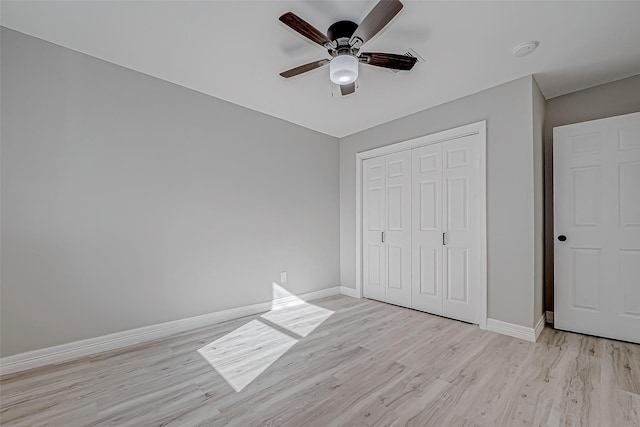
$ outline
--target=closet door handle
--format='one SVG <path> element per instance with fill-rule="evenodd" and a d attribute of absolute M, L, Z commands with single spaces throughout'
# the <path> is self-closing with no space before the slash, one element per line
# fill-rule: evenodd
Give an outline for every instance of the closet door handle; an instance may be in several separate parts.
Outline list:
<path fill-rule="evenodd" d="M 381 242 L 384 243 L 385 241 L 385 233 L 386 232 L 382 231 L 381 236 Z"/>
<path fill-rule="evenodd" d="M 446 233 L 443 232 L 442 235 L 442 242 L 443 246 L 446 245 L 446 241 L 445 237 Z"/>

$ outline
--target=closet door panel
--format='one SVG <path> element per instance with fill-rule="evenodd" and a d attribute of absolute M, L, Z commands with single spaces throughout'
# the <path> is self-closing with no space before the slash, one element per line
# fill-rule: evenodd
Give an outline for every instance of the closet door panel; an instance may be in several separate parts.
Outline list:
<path fill-rule="evenodd" d="M 387 276 L 386 301 L 395 304 L 407 307 L 411 307 L 411 159 L 411 150 L 386 155 L 387 219 L 387 230 L 385 234 L 385 240 L 387 256 Z"/>
<path fill-rule="evenodd" d="M 386 228 L 387 199 L 386 194 L 386 164 L 384 156 L 363 161 L 363 293 L 365 297 L 382 301 L 386 300 L 387 273 L 386 258 L 386 246 L 383 242 L 383 233 Z"/>
<path fill-rule="evenodd" d="M 442 220 L 442 144 L 435 144 L 412 150 L 412 264 L 412 307 L 421 310 L 436 314 L 442 314 Z"/>
<path fill-rule="evenodd" d="M 442 170 L 443 188 L 443 256 L 443 281 L 444 285 L 442 315 L 473 323 L 479 323 L 479 300 L 480 296 L 479 281 L 480 268 L 479 262 L 480 239 L 478 218 L 479 212 L 479 191 L 481 183 L 479 181 L 479 146 L 476 134 L 442 143 L 443 166 Z"/>

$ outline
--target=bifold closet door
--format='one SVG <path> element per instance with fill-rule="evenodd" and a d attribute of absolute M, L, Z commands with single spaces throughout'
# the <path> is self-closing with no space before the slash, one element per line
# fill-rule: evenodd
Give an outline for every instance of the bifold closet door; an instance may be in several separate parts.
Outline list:
<path fill-rule="evenodd" d="M 385 156 L 386 160 L 387 212 L 387 228 L 385 234 L 385 240 L 387 256 L 387 284 L 385 301 L 402 306 L 411 307 L 411 160 L 411 151 L 407 150 Z"/>
<path fill-rule="evenodd" d="M 479 134 L 443 142 L 443 214 L 442 218 L 444 238 L 443 243 L 443 315 L 452 318 L 473 323 L 479 323 L 480 315 L 480 259 L 481 241 L 479 217 L 480 209 L 479 199 L 481 186 L 485 185 L 480 178 L 480 151 Z"/>
<path fill-rule="evenodd" d="M 408 150 L 363 161 L 363 231 L 363 283 L 363 293 L 365 297 L 408 307 L 411 307 L 411 152 Z"/>
<path fill-rule="evenodd" d="M 413 217 L 412 252 L 412 307 L 421 310 L 440 315 L 442 314 L 442 232 L 442 144 L 434 144 L 412 150 L 413 197 L 412 210 Z"/>
<path fill-rule="evenodd" d="M 479 145 L 477 134 L 419 148 L 413 150 L 413 178 L 412 295 L 412 307 L 432 313 L 477 324 L 480 317 L 480 256 L 481 242 L 479 218 L 479 196 L 482 183 L 479 177 Z"/>
<path fill-rule="evenodd" d="M 364 297 L 384 301 L 386 294 L 386 259 L 384 239 L 384 233 L 386 226 L 386 213 L 387 209 L 386 194 L 386 165 L 385 156 L 364 160 L 363 162 L 363 293 Z"/>

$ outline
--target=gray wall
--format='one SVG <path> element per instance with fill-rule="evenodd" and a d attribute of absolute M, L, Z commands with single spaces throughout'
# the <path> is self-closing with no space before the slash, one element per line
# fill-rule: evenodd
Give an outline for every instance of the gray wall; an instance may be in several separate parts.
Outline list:
<path fill-rule="evenodd" d="M 340 213 L 341 281 L 342 286 L 355 287 L 355 159 L 356 153 L 452 128 L 487 119 L 488 129 L 487 147 L 488 271 L 488 313 L 491 318 L 528 327 L 533 327 L 534 257 L 534 169 L 532 139 L 533 81 L 529 76 L 354 134 L 340 139 Z"/>
<path fill-rule="evenodd" d="M 553 181 L 553 160 L 552 156 L 553 138 L 553 127 L 631 113 L 640 111 L 640 75 L 631 77 L 547 100 L 546 109 L 544 148 L 545 184 L 545 310 L 553 311 Z"/>
<path fill-rule="evenodd" d="M 532 93 L 533 95 L 533 131 L 532 129 L 533 141 L 534 181 L 534 204 L 535 208 L 534 215 L 534 246 L 535 256 L 534 279 L 534 289 L 533 300 L 534 300 L 533 323 L 537 322 L 544 312 L 544 304 L 543 300 L 544 290 L 544 188 L 543 147 L 544 123 L 546 106 L 545 99 L 535 79 L 532 79 L 533 89 Z"/>
<path fill-rule="evenodd" d="M 1 30 L 2 133 L 1 210 L 1 336 L 2 356 L 228 308 L 270 300 L 281 269 L 290 272 L 286 288 L 297 294 L 339 285 L 339 149 L 337 139 L 6 29 Z"/>

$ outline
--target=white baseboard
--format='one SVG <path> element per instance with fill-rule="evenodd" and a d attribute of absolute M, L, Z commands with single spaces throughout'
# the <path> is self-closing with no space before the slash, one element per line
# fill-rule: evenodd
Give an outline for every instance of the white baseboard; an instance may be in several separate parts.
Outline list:
<path fill-rule="evenodd" d="M 57 364 L 92 355 L 170 336 L 175 334 L 226 321 L 269 311 L 275 305 L 286 304 L 291 297 L 284 297 L 282 301 L 278 300 L 243 306 L 197 316 L 134 329 L 31 351 L 6 357 L 0 359 L 0 377 L 6 375 L 48 365 Z M 296 296 L 305 301 L 341 294 L 341 286 L 329 288 Z"/>
<path fill-rule="evenodd" d="M 546 311 L 546 322 L 552 324 L 553 326 L 554 322 L 554 312 L 552 311 Z"/>
<path fill-rule="evenodd" d="M 501 334 L 532 342 L 535 342 L 539 333 L 537 330 L 539 325 L 544 317 L 541 317 L 537 324 L 535 329 L 493 319 L 487 319 L 487 330 Z M 544 321 L 540 327 L 540 333 L 544 325 Z"/>
<path fill-rule="evenodd" d="M 538 320 L 534 329 L 535 333 L 535 338 L 534 342 L 537 341 L 537 340 L 544 328 L 546 321 L 546 315 L 543 313 Z"/>
<path fill-rule="evenodd" d="M 276 299 L 266 304 L 270 304 L 268 308 L 259 312 L 275 309 L 282 307 L 288 307 L 295 304 L 300 302 L 300 300 L 306 301 L 310 301 L 319 299 L 340 294 L 340 289 L 339 285 L 334 287 L 321 290 L 298 295 L 292 295 Z"/>
<path fill-rule="evenodd" d="M 343 296 L 344 295 L 354 298 L 360 298 L 360 297 L 357 292 L 356 289 L 348 287 L 342 286 L 340 286 L 340 292 Z"/>

